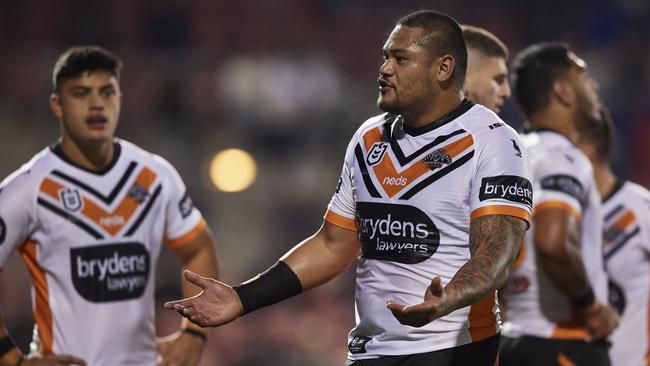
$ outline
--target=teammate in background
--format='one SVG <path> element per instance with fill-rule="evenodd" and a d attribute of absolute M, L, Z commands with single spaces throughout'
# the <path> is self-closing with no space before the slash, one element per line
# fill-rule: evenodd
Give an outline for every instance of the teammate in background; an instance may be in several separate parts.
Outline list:
<path fill-rule="evenodd" d="M 497 356 L 499 339 L 495 312 L 494 290 L 503 286 L 529 222 L 532 194 L 525 152 L 518 151 L 519 136 L 492 112 L 463 98 L 467 53 L 460 26 L 450 16 L 432 11 L 419 11 L 406 16 L 399 21 L 383 47 L 384 60 L 379 70 L 379 107 L 387 113 L 371 118 L 361 125 L 349 144 L 339 182 L 319 230 L 291 250 L 266 272 L 234 288 L 217 281 L 186 272 L 186 279 L 204 288 L 202 294 L 193 298 L 166 303 L 165 307 L 175 310 L 201 326 L 219 326 L 261 307 L 277 302 L 331 280 L 357 258 L 356 295 L 357 324 L 349 336 L 348 365 L 481 365 L 492 366 Z"/>
<path fill-rule="evenodd" d="M 512 68 L 513 88 L 516 101 L 531 131 L 522 137 L 524 144 L 523 149 L 528 151 L 534 178 L 534 190 L 535 194 L 533 224 L 525 239 L 525 248 L 521 251 L 509 280 L 503 291 L 507 301 L 508 312 L 500 363 L 505 366 L 522 365 L 608 365 L 607 344 L 604 340 L 617 325 L 616 312 L 607 305 L 607 278 L 603 268 L 601 228 L 602 221 L 600 200 L 589 160 L 575 145 L 580 132 L 586 129 L 590 120 L 598 118 L 600 105 L 596 83 L 588 74 L 585 62 L 576 56 L 565 44 L 543 43 L 528 47 L 517 56 Z"/>
<path fill-rule="evenodd" d="M 610 164 L 614 143 L 614 127 L 607 111 L 603 109 L 601 122 L 596 124 L 580 135 L 578 146 L 589 158 L 593 164 L 596 186 L 603 200 L 605 265 L 609 278 L 609 296 L 610 302 L 620 314 L 620 325 L 611 336 L 612 346 L 609 353 L 614 366 L 647 365 L 647 356 L 650 352 L 650 322 L 648 305 L 650 301 L 650 192 L 640 185 L 627 181 L 620 180 L 613 172 Z"/>
<path fill-rule="evenodd" d="M 511 92 L 508 80 L 508 72 L 507 63 L 509 52 L 504 43 L 492 33 L 482 28 L 463 24 L 462 29 L 467 46 L 468 58 L 467 72 L 464 87 L 467 98 L 474 102 L 482 105 L 498 114 L 506 99 L 510 97 Z"/>
<path fill-rule="evenodd" d="M 0 184 L 0 266 L 4 264 L 16 248 L 27 266 L 33 282 L 32 297 L 37 330 L 31 349 L 38 351 L 26 358 L 13 343 L 0 318 L 0 365 L 9 366 L 86 364 L 93 365 L 198 365 L 206 337 L 206 330 L 183 321 L 180 331 L 162 340 L 156 340 L 154 325 L 154 282 L 155 266 L 164 241 L 180 259 L 184 268 L 211 276 L 218 275 L 213 238 L 200 213 L 193 205 L 178 174 L 168 162 L 125 141 L 113 137 L 118 121 L 122 96 L 119 84 L 121 60 L 97 46 L 70 48 L 57 60 L 53 74 L 54 91 L 50 99 L 50 105 L 61 126 L 60 140 L 43 151 Z M 183 295 L 192 295 L 196 290 L 184 282 Z"/>

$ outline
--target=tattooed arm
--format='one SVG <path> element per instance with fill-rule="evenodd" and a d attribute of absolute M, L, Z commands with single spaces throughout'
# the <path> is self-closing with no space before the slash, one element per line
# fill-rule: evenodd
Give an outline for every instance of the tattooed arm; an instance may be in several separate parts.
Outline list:
<path fill-rule="evenodd" d="M 503 215 L 485 215 L 472 220 L 470 226 L 470 248 L 471 258 L 458 271 L 449 283 L 443 287 L 440 278 L 436 276 L 426 291 L 423 303 L 407 306 L 402 305 L 389 301 L 387 305 L 397 319 L 403 324 L 419 327 L 427 324 L 436 319 L 446 315 L 457 309 L 471 305 L 503 285 L 508 277 L 511 264 L 516 256 L 521 242 L 526 231 L 526 224 L 524 220 L 515 217 Z"/>

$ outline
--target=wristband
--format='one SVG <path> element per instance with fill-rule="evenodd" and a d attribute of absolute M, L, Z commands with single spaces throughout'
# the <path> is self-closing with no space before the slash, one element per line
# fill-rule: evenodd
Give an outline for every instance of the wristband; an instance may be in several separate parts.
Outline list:
<path fill-rule="evenodd" d="M 207 339 L 207 335 L 202 332 L 194 329 L 188 328 L 187 328 L 182 331 L 184 332 L 200 338 L 204 341 L 208 340 Z"/>
<path fill-rule="evenodd" d="M 2 357 L 13 349 L 17 347 L 11 338 L 8 335 L 1 338 L 0 339 L 0 358 L 3 358 Z"/>
<path fill-rule="evenodd" d="M 263 307 L 274 304 L 288 298 L 302 293 L 303 289 L 299 279 L 289 266 L 282 261 L 278 261 L 266 271 L 262 273 L 252 280 L 246 283 L 234 286 L 233 289 L 237 292 L 243 307 L 243 315 Z"/>
<path fill-rule="evenodd" d="M 593 304 L 595 300 L 595 296 L 592 287 L 590 286 L 583 294 L 573 301 L 573 304 L 577 307 L 581 309 L 588 307 Z"/>

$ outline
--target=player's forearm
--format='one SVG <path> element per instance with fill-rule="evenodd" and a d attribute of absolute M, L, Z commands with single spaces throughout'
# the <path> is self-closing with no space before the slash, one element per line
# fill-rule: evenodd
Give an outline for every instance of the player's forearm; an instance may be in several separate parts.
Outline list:
<path fill-rule="evenodd" d="M 526 230 L 526 223 L 522 220 L 514 217 L 499 215 L 490 215 L 473 220 L 470 229 L 470 245 L 472 256 L 458 271 L 445 288 L 445 292 L 450 296 L 452 307 L 451 311 L 468 306 L 480 300 L 493 291 L 503 286 L 508 278 L 510 266 L 516 255 Z"/>
<path fill-rule="evenodd" d="M 591 287 L 586 274 L 580 251 L 575 244 L 567 242 L 561 249 L 550 251 L 538 251 L 538 259 L 541 267 L 556 287 L 566 295 L 570 300 L 575 301 L 588 292 Z"/>
<path fill-rule="evenodd" d="M 280 259 L 287 264 L 300 280 L 303 290 L 311 289 L 329 281 L 342 272 L 358 256 L 359 248 L 356 233 L 325 223 L 317 233 L 306 239 Z"/>

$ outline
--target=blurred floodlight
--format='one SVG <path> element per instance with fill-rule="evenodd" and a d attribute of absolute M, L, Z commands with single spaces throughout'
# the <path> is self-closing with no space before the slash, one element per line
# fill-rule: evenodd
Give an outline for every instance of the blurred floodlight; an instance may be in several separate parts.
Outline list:
<path fill-rule="evenodd" d="M 248 188 L 254 181 L 256 177 L 256 163 L 252 156 L 246 151 L 239 149 L 226 149 L 215 154 L 211 161 L 209 169 L 209 174 L 212 182 L 217 189 L 226 192 L 239 192 Z"/>

